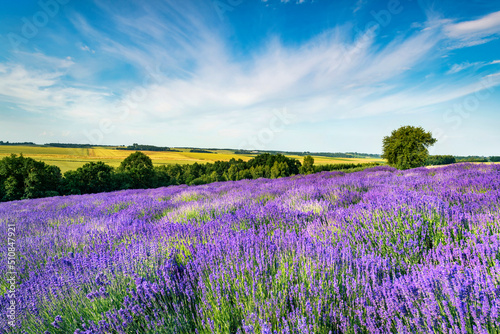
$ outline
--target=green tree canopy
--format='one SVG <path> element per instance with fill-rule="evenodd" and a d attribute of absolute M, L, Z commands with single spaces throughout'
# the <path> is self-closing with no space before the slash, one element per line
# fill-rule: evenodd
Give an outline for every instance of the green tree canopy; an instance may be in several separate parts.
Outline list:
<path fill-rule="evenodd" d="M 390 165 L 400 169 L 409 169 L 424 166 L 429 155 L 428 151 L 428 147 L 432 145 L 437 141 L 430 132 L 426 132 L 422 127 L 404 126 L 396 130 L 392 131 L 391 135 L 383 138 L 383 151 L 382 158 L 386 159 Z"/>
<path fill-rule="evenodd" d="M 231 180 L 233 181 L 237 180 L 238 174 L 238 170 L 236 166 L 235 165 L 231 165 L 228 170 L 226 174 L 226 178 L 227 180 Z"/>
<path fill-rule="evenodd" d="M 154 179 L 155 175 L 153 164 L 151 158 L 145 154 L 138 151 L 131 154 L 123 161 L 118 169 L 119 172 L 123 174 L 124 179 L 123 182 L 128 184 L 122 188 L 130 188 L 134 189 L 143 188 L 148 188 L 152 187 L 155 183 Z"/>
<path fill-rule="evenodd" d="M 113 177 L 113 168 L 103 162 L 100 161 L 96 162 L 91 162 L 86 164 L 74 171 L 69 171 L 64 174 L 64 181 L 66 192 L 72 194 L 76 194 L 97 193 L 115 190 L 115 187 Z"/>
<path fill-rule="evenodd" d="M 281 162 L 275 161 L 273 166 L 271 169 L 271 178 L 277 178 L 286 177 L 290 175 L 289 173 L 288 166 L 286 162 Z"/>
<path fill-rule="evenodd" d="M 270 169 L 275 166 L 276 161 L 279 165 L 281 162 L 280 168 L 282 169 L 284 168 L 287 170 L 284 172 L 287 176 L 290 175 L 294 175 L 299 174 L 299 168 L 301 167 L 301 163 L 297 159 L 289 158 L 281 154 L 273 154 L 265 153 L 257 156 L 248 161 L 246 165 L 248 169 L 252 167 L 261 166 L 268 166 Z M 266 175 L 267 178 L 271 175 Z M 283 165 L 283 164 L 287 166 L 285 167 Z"/>
<path fill-rule="evenodd" d="M 426 162 L 426 165 L 444 165 L 456 163 L 456 159 L 454 156 L 450 155 L 432 155 L 434 156 L 429 156 Z"/>
<path fill-rule="evenodd" d="M 302 167 L 301 165 L 300 172 L 303 174 L 310 174 L 314 173 L 314 159 L 312 156 L 308 155 L 304 157 Z"/>
<path fill-rule="evenodd" d="M 22 155 L 18 156 L 13 154 L 0 160 L 0 201 L 7 201 L 32 198 L 37 198 L 58 195 L 62 176 L 59 168 L 55 166 L 50 166 L 41 161 L 37 161 L 31 158 L 27 158 Z"/>

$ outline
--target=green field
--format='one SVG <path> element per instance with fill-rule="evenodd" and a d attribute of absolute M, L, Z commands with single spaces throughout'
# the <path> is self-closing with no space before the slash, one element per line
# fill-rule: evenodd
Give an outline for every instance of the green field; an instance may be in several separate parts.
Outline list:
<path fill-rule="evenodd" d="M 22 154 L 27 157 L 42 161 L 49 164 L 58 166 L 63 172 L 76 169 L 91 161 L 102 161 L 114 167 L 118 167 L 123 160 L 134 151 L 130 150 L 117 150 L 112 147 L 78 148 L 62 148 L 30 146 L 8 146 L 0 145 L 0 158 L 14 154 Z M 235 154 L 227 150 L 209 150 L 215 153 L 195 153 L 189 152 L 189 149 L 175 149 L 181 152 L 160 152 L 142 151 L 152 159 L 154 165 L 177 164 L 188 164 L 213 162 L 219 160 L 224 161 L 228 161 L 233 158 L 248 161 L 256 155 L 254 154 L 243 155 L 241 154 Z M 385 162 L 381 159 L 345 158 L 334 158 L 314 156 L 315 164 L 365 163 L 372 162 Z M 302 162 L 303 156 L 288 155 L 289 157 L 297 159 Z"/>

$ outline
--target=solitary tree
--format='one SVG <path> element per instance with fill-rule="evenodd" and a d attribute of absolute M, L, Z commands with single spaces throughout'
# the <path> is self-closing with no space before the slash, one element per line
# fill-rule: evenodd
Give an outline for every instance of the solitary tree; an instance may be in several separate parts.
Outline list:
<path fill-rule="evenodd" d="M 423 166 L 429 156 L 428 147 L 432 145 L 437 141 L 430 132 L 426 132 L 422 127 L 405 126 L 393 131 L 390 136 L 383 137 L 383 151 L 382 158 L 386 159 L 390 165 L 400 169 L 408 169 Z"/>

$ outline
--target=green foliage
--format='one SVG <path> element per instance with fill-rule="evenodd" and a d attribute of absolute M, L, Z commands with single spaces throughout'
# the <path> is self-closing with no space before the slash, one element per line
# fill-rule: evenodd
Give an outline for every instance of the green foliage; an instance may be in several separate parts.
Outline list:
<path fill-rule="evenodd" d="M 92 148 L 93 146 L 89 144 L 80 144 L 62 143 L 46 143 L 48 144 L 44 144 L 44 146 L 54 147 L 63 148 Z"/>
<path fill-rule="evenodd" d="M 69 171 L 64 174 L 64 187 L 67 194 L 78 194 L 95 193 L 111 191 L 116 189 L 113 167 L 109 166 L 102 162 L 90 162 L 79 168 L 75 171 Z"/>
<path fill-rule="evenodd" d="M 432 145 L 437 141 L 430 132 L 426 132 L 422 127 L 405 126 L 393 131 L 390 136 L 383 137 L 383 151 L 382 158 L 387 159 L 389 165 L 393 166 L 399 169 L 409 169 L 424 166 L 429 154 L 428 153 L 428 147 Z"/>
<path fill-rule="evenodd" d="M 238 172 L 238 170 L 236 166 L 235 165 L 231 165 L 226 174 L 226 178 L 227 180 L 231 180 L 233 181 L 237 180 Z"/>
<path fill-rule="evenodd" d="M 138 151 L 131 154 L 123 161 L 118 169 L 118 172 L 123 174 L 123 178 L 122 180 L 124 183 L 123 189 L 132 189 L 149 188 L 154 185 L 154 179 L 155 175 L 152 161 L 150 157 L 145 154 Z"/>
<path fill-rule="evenodd" d="M 246 179 L 253 179 L 251 171 L 249 169 L 245 169 L 243 170 L 238 172 L 238 178 L 239 180 Z"/>
<path fill-rule="evenodd" d="M 458 156 L 460 157 L 456 157 L 457 162 L 488 162 L 488 159 L 484 157 L 478 156 Z"/>
<path fill-rule="evenodd" d="M 6 195 L 5 184 L 6 178 L 2 175 L 0 173 L 0 202 L 3 201 Z"/>
<path fill-rule="evenodd" d="M 431 155 L 433 156 L 429 156 L 426 162 L 426 165 L 444 165 L 456 163 L 456 160 L 454 156 L 450 155 Z"/>
<path fill-rule="evenodd" d="M 279 163 L 286 164 L 286 172 L 287 176 L 290 175 L 294 175 L 299 174 L 299 168 L 301 167 L 301 163 L 296 159 L 289 158 L 281 154 L 277 154 L 273 155 L 268 153 L 264 153 L 257 156 L 246 163 L 247 168 L 258 166 L 267 166 L 271 169 L 275 165 L 276 161 L 279 165 Z"/>
<path fill-rule="evenodd" d="M 173 152 L 179 152 L 178 150 L 174 150 L 168 147 L 161 147 L 150 145 L 140 145 L 136 143 L 132 144 L 134 145 L 123 147 L 118 147 L 115 149 L 120 150 L 126 150 L 145 151 L 157 151 L 162 152 L 166 151 Z"/>
<path fill-rule="evenodd" d="M 172 184 L 172 178 L 170 174 L 169 175 L 169 171 L 165 165 L 161 165 L 163 166 L 154 167 L 155 179 L 155 186 L 157 187 L 168 186 Z"/>
<path fill-rule="evenodd" d="M 60 189 L 62 177 L 60 169 L 55 166 L 51 166 L 31 158 L 26 158 L 22 155 L 18 156 L 13 153 L 10 157 L 6 157 L 0 160 L 0 201 L 7 201 L 23 199 L 36 198 L 58 195 Z"/>
<path fill-rule="evenodd" d="M 328 164 L 318 165 L 314 166 L 314 173 L 316 173 L 326 171 L 344 171 L 342 172 L 354 170 L 358 171 L 371 167 L 380 166 L 380 164 L 375 162 L 371 162 L 373 163 L 368 163 L 360 164 L 362 163 L 355 164 L 351 163 L 337 164 Z"/>
<path fill-rule="evenodd" d="M 197 149 L 190 149 L 190 151 L 188 152 L 195 153 L 202 153 L 215 154 L 218 152 L 207 151 L 209 150 Z"/>
<path fill-rule="evenodd" d="M 7 142 L 1 141 L 0 140 L 0 145 L 13 146 L 35 146 L 36 144 L 32 142 L 13 142 L 5 141 Z"/>
<path fill-rule="evenodd" d="M 290 175 L 289 172 L 287 164 L 285 162 L 281 162 L 275 161 L 272 168 L 271 169 L 271 178 L 278 178 L 285 177 Z"/>
<path fill-rule="evenodd" d="M 11 175 L 5 180 L 4 184 L 5 194 L 3 200 L 9 201 L 18 200 L 22 198 L 23 191 L 22 186 L 22 184 L 17 180 L 15 176 Z"/>
<path fill-rule="evenodd" d="M 256 166 L 250 168 L 250 173 L 252 174 L 252 178 L 255 179 L 261 178 L 265 177 L 266 173 L 265 168 L 262 166 Z"/>
<path fill-rule="evenodd" d="M 489 161 L 492 162 L 500 162 L 500 156 L 491 156 L 490 158 L 489 156 Z"/>
<path fill-rule="evenodd" d="M 300 172 L 302 174 L 310 174 L 314 173 L 314 158 L 311 156 L 309 155 L 304 157 L 302 167 L 301 165 Z"/>

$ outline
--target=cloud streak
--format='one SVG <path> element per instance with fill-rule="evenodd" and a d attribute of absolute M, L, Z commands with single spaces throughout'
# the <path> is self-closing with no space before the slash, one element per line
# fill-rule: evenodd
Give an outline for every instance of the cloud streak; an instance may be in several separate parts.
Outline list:
<path fill-rule="evenodd" d="M 476 20 L 466 21 L 458 23 L 451 24 L 446 27 L 447 35 L 453 38 L 459 38 L 475 36 L 482 36 L 496 34 L 500 32 L 500 10 L 499 12 L 495 12 L 482 17 Z"/>
<path fill-rule="evenodd" d="M 475 20 L 465 21 L 457 23 L 448 23 L 444 28 L 446 34 L 449 38 L 457 40 L 459 42 L 454 46 L 457 48 L 469 47 L 486 43 L 498 38 L 500 31 L 500 11 L 491 13 Z"/>
<path fill-rule="evenodd" d="M 101 39 L 107 42 L 107 51 L 124 56 L 139 67 L 161 61 L 160 54 L 164 56 L 173 71 L 173 75 L 163 75 L 160 82 L 148 87 L 148 99 L 138 107 L 138 114 L 147 115 L 150 119 L 163 121 L 196 118 L 200 124 L 206 119 L 217 117 L 230 120 L 231 126 L 246 128 L 260 119 L 272 109 L 286 105 L 298 115 L 297 121 L 315 121 L 380 114 L 395 111 L 390 100 L 397 100 L 401 110 L 430 105 L 427 90 L 406 89 L 407 93 L 418 97 L 410 99 L 411 105 L 403 101 L 404 89 L 395 89 L 417 65 L 432 57 L 430 53 L 444 38 L 438 28 L 420 30 L 403 40 L 395 40 L 382 48 L 374 42 L 377 36 L 364 35 L 353 41 L 349 41 L 350 30 L 341 27 L 330 30 L 306 43 L 293 47 L 284 45 L 278 37 L 271 39 L 265 47 L 251 55 L 244 61 L 234 60 L 223 36 L 203 33 L 214 29 L 199 23 L 206 21 L 190 12 L 190 17 L 180 20 L 187 25 L 181 29 L 161 28 L 172 32 L 167 39 L 157 30 L 146 28 L 150 26 L 161 27 L 163 19 L 148 12 L 148 24 L 130 25 L 127 17 L 115 17 L 119 30 L 128 36 L 147 36 L 138 48 L 120 45 L 117 41 L 108 44 L 109 38 Z M 178 73 L 175 68 L 187 68 L 178 61 L 171 61 L 171 54 L 182 55 L 193 64 L 188 72 Z M 444 94 L 453 99 L 461 94 Z M 172 8 L 167 8 L 165 15 L 169 15 Z M 446 81 L 434 84 L 444 86 Z M 196 27 L 189 22 L 199 22 Z M 164 48 L 157 48 L 163 42 Z M 453 73 L 463 69 L 455 68 Z"/>
<path fill-rule="evenodd" d="M 110 104 L 106 100 L 109 96 L 108 92 L 96 89 L 87 89 L 76 86 L 68 86 L 62 83 L 67 72 L 74 64 L 72 60 L 49 57 L 40 53 L 30 54 L 25 53 L 18 56 L 31 66 L 17 63 L 8 63 L 0 64 L 0 100 L 18 106 L 22 111 L 38 114 L 43 114 L 49 118 L 53 117 L 74 120 L 97 116 L 104 109 Z"/>
<path fill-rule="evenodd" d="M 450 43 L 471 43 L 490 38 L 500 30 L 500 11 L 472 21 L 454 23 L 446 19 L 438 23 L 427 22 L 422 29 L 416 29 L 385 44 L 379 43 L 384 26 L 374 34 L 367 31 L 353 38 L 349 25 L 338 26 L 298 45 L 287 44 L 277 35 L 271 35 L 265 44 L 239 58 L 232 46 L 230 31 L 210 6 L 200 8 L 192 3 L 172 0 L 159 4 L 134 7 L 129 10 L 117 10 L 100 1 L 100 8 L 110 20 L 104 28 L 80 14 L 72 14 L 71 21 L 83 40 L 92 41 L 92 46 L 82 43 L 77 48 L 96 57 L 108 57 L 131 66 L 137 73 L 135 78 L 114 87 L 82 86 L 71 80 L 71 72 L 86 65 L 73 59 L 49 57 L 41 53 L 25 54 L 20 61 L 0 64 L 0 100 L 17 106 L 31 113 L 46 113 L 55 117 L 87 123 L 105 118 L 117 125 L 122 133 L 134 133 L 153 124 L 167 124 L 172 136 L 190 130 L 208 138 L 219 135 L 243 138 L 265 126 L 273 109 L 286 107 L 294 116 L 295 125 L 418 111 L 447 102 L 499 84 L 499 76 L 492 76 L 487 86 L 479 84 L 485 75 L 478 73 L 457 79 L 451 77 L 488 64 L 480 62 L 454 64 L 447 72 L 450 76 L 415 81 L 417 69 L 448 51 L 440 46 Z M 126 117 L 117 112 L 124 104 L 128 109 Z M 134 100 L 133 95 L 137 86 L 143 96 Z M 29 57 L 37 66 L 26 66 Z"/>

